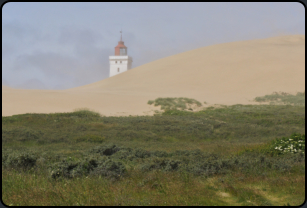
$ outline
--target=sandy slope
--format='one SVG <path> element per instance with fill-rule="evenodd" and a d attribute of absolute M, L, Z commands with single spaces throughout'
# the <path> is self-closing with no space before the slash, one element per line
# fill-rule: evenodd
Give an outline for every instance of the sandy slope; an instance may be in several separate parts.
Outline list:
<path fill-rule="evenodd" d="M 164 58 L 135 68 L 129 71 L 98 82 L 83 86 L 66 90 L 24 90 L 2 87 L 2 115 L 5 116 L 17 114 L 34 112 L 38 113 L 65 112 L 84 107 L 97 111 L 107 116 L 114 115 L 135 115 L 152 114 L 152 109 L 157 109 L 147 104 L 148 100 L 160 97 L 187 97 L 211 104 L 223 104 L 230 105 L 239 103 L 243 104 L 254 103 L 250 101 L 257 96 L 269 94 L 275 91 L 281 91 L 293 93 L 305 90 L 305 35 L 292 35 L 254 40 L 226 43 L 205 47 Z"/>

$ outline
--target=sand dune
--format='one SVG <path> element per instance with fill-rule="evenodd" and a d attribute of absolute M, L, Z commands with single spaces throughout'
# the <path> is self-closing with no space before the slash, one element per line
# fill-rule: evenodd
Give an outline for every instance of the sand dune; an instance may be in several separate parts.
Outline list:
<path fill-rule="evenodd" d="M 2 85 L 2 90 L 5 90 L 14 89 L 8 86 Z"/>
<path fill-rule="evenodd" d="M 223 104 L 227 105 L 238 104 L 253 104 L 251 100 L 257 96 L 262 96 L 277 91 L 293 93 L 305 90 L 305 35 L 291 35 L 270 38 L 235 42 L 214 45 L 193 50 L 171 56 L 137 67 L 126 72 L 92 84 L 66 90 L 29 90 L 13 89 L 2 85 L 2 116 L 6 116 L 24 113 L 33 113 L 67 112 L 79 108 L 87 108 L 97 111 L 106 116 L 117 115 L 137 115 L 152 114 L 154 107 L 147 104 L 148 100 L 160 97 L 187 97 L 211 104 Z"/>

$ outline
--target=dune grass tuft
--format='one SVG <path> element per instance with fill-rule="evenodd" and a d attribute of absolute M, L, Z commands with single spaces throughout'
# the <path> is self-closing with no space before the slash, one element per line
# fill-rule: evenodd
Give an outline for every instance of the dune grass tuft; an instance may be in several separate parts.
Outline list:
<path fill-rule="evenodd" d="M 73 113 L 73 115 L 80 117 L 99 117 L 101 116 L 100 113 L 94 111 L 86 108 L 82 108 L 78 109 L 75 109 Z"/>
<path fill-rule="evenodd" d="M 203 105 L 198 101 L 194 99 L 188 98 L 178 97 L 180 98 L 158 98 L 153 101 L 154 100 L 149 100 L 148 103 L 149 105 L 154 104 L 154 106 L 161 106 L 161 110 L 184 110 L 188 108 L 191 110 L 193 105 L 195 105 L 199 107 Z"/>
<path fill-rule="evenodd" d="M 270 102 L 270 104 L 283 104 L 300 105 L 304 105 L 305 107 L 305 91 L 303 92 L 299 92 L 295 95 L 283 92 L 275 92 L 270 95 L 260 96 L 262 97 L 256 97 L 255 100 L 257 102 Z"/>

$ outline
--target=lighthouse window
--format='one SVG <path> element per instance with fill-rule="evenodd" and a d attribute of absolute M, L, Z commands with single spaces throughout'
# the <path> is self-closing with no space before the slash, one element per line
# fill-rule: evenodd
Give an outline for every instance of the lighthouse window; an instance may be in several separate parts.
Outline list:
<path fill-rule="evenodd" d="M 127 55 L 127 51 L 126 48 L 120 48 L 120 55 Z"/>
<path fill-rule="evenodd" d="M 117 61 L 114 62 L 117 63 Z"/>
<path fill-rule="evenodd" d="M 119 62 L 122 63 L 122 61 Z"/>
<path fill-rule="evenodd" d="M 118 71 L 119 73 L 119 69 L 118 67 Z"/>

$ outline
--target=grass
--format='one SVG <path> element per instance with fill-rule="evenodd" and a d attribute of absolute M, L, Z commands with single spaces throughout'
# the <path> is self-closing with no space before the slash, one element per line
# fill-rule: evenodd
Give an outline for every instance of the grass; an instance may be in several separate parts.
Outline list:
<path fill-rule="evenodd" d="M 283 92 L 274 92 L 274 93 L 270 95 L 266 95 L 261 97 L 256 97 L 255 100 L 257 102 L 269 102 L 272 104 L 288 104 L 297 105 L 301 105 L 305 106 L 305 92 L 299 92 L 295 95 Z"/>
<path fill-rule="evenodd" d="M 188 108 L 188 110 L 193 110 L 192 108 L 196 106 L 199 107 L 203 105 L 198 101 L 194 99 L 179 97 L 181 98 L 158 98 L 154 100 L 149 100 L 148 103 L 150 105 L 154 104 L 154 106 L 161 106 L 161 110 L 171 110 L 169 109 L 176 110 L 184 110 Z"/>
<path fill-rule="evenodd" d="M 304 151 L 278 151 L 281 143 L 289 142 L 281 148 L 285 150 L 292 144 L 292 149 L 303 149 L 305 134 L 305 107 L 301 105 L 234 105 L 216 108 L 212 107 L 196 112 L 180 110 L 170 107 L 165 107 L 164 113 L 153 116 L 103 117 L 97 113 L 84 109 L 69 113 L 43 114 L 27 114 L 2 117 L 2 200 L 7 205 L 35 206 L 64 205 L 68 206 L 91 205 L 217 205 L 223 206 L 232 205 L 255 205 L 259 206 L 274 205 L 284 205 L 299 206 L 305 201 L 305 158 Z"/>
<path fill-rule="evenodd" d="M 216 176 L 208 178 L 196 177 L 183 173 L 164 173 L 157 171 L 153 171 L 149 173 L 145 173 L 138 171 L 131 171 L 130 175 L 117 181 L 111 181 L 101 177 L 90 178 L 90 177 L 77 178 L 69 180 L 52 180 L 44 175 L 39 175 L 28 173 L 19 173 L 15 171 L 8 171 L 4 170 L 2 174 L 3 180 L 3 202 L 8 205 L 39 205 L 43 206 L 54 205 L 65 205 L 69 206 L 76 205 L 162 205 L 206 205 L 210 206 L 217 205 L 223 206 L 228 205 L 283 205 L 288 203 L 291 205 L 299 205 L 304 202 L 305 188 L 300 184 L 305 184 L 305 175 L 292 172 L 282 174 L 271 172 L 264 176 L 252 177 L 247 174 L 237 173 L 229 174 L 226 176 Z"/>

